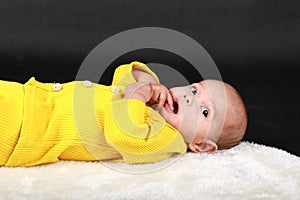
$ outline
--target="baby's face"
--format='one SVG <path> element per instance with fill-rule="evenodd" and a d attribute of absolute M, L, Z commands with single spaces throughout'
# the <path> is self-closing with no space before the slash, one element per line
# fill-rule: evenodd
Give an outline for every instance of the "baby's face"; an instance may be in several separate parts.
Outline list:
<path fill-rule="evenodd" d="M 166 102 L 164 106 L 160 111 L 160 113 L 167 122 L 179 131 L 182 135 L 186 143 L 191 143 L 195 138 L 197 141 L 201 141 L 208 137 L 216 137 L 206 135 L 209 129 L 210 131 L 212 126 L 212 122 L 214 122 L 214 127 L 219 127 L 223 125 L 222 114 L 225 110 L 225 102 L 224 87 L 222 82 L 213 80 L 206 80 L 198 83 L 195 83 L 187 86 L 171 88 L 170 90 L 173 97 L 174 106 L 174 110 L 171 110 L 168 104 Z"/>

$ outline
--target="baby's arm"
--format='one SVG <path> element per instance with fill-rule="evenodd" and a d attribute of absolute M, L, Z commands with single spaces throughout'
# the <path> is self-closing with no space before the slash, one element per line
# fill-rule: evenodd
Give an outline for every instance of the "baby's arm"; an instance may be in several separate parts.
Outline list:
<path fill-rule="evenodd" d="M 134 163 L 155 162 L 167 158 L 175 152 L 184 153 L 186 150 L 186 146 L 181 136 L 178 131 L 167 123 L 165 121 L 160 114 L 146 106 L 146 104 L 158 103 L 162 106 L 166 102 L 172 106 L 172 96 L 167 88 L 159 83 L 157 76 L 143 64 L 135 62 L 129 65 L 125 65 L 118 68 L 116 71 L 112 85 L 126 85 L 123 98 L 122 100 L 111 101 L 107 106 L 105 110 L 105 119 L 104 132 L 107 143 L 112 146 L 121 153 L 124 161 L 128 163 Z"/>
<path fill-rule="evenodd" d="M 154 83 L 158 83 L 156 79 L 151 75 L 149 73 L 138 68 L 133 68 L 132 73 L 133 76 L 137 82 L 145 82 L 150 83 L 148 82 Z"/>

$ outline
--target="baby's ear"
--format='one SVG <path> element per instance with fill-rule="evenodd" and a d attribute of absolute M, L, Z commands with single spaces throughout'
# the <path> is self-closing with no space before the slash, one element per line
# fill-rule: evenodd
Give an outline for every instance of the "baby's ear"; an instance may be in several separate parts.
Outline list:
<path fill-rule="evenodd" d="M 195 143 L 191 143 L 189 144 L 189 148 L 194 152 L 205 152 L 212 153 L 216 151 L 217 151 L 218 148 L 216 143 L 211 140 L 206 140 L 201 142 Z"/>

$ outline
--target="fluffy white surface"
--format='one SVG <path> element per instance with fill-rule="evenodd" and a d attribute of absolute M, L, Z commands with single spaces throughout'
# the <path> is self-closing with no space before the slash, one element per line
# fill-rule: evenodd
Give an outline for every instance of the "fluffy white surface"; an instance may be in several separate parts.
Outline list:
<path fill-rule="evenodd" d="M 188 153 L 178 158 L 172 157 L 166 161 L 174 161 L 171 165 L 155 172 L 135 174 L 121 172 L 110 168 L 100 162 L 86 162 L 64 161 L 52 164 L 28 168 L 0 168 L 0 199 L 98 199 L 203 199 L 207 200 L 214 199 L 300 199 L 300 158 L 279 149 L 246 142 L 242 142 L 241 144 L 229 150 L 222 151 L 212 154 L 198 154 Z M 142 168 L 146 170 L 157 166 L 151 164 L 132 166 L 121 163 L 114 163 L 109 166 L 125 170 L 130 168 L 139 170 Z"/>

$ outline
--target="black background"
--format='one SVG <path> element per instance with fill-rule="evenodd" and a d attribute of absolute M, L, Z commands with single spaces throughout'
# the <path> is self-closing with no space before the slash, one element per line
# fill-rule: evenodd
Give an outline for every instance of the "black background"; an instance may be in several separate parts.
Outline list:
<path fill-rule="evenodd" d="M 299 85 L 298 79 L 300 64 L 300 4 L 296 1 L 285 1 L 271 0 L 267 1 L 255 0 L 242 1 L 238 0 L 221 1 L 215 0 L 200 1 L 162 0 L 132 0 L 128 1 L 118 0 L 76 0 L 28 1 L 0 0 L 0 79 L 16 81 L 23 83 L 34 75 L 38 81 L 51 82 L 65 82 L 74 80 L 78 69 L 84 59 L 92 49 L 104 40 L 113 35 L 129 29 L 148 26 L 163 27 L 179 31 L 193 38 L 205 48 L 217 65 L 222 74 L 223 80 L 230 83 L 239 90 L 246 104 L 249 116 L 249 124 L 245 140 L 280 148 L 300 156 L 300 149 L 298 145 L 300 132 Z M 177 57 L 166 52 L 159 52 L 151 49 L 140 52 L 135 52 L 122 56 L 111 64 L 111 69 L 122 63 L 127 63 L 133 60 L 139 60 L 145 62 L 158 62 L 176 66 L 184 71 L 188 64 Z M 112 72 L 108 70 L 106 76 L 101 78 L 101 83 L 109 84 Z"/>

